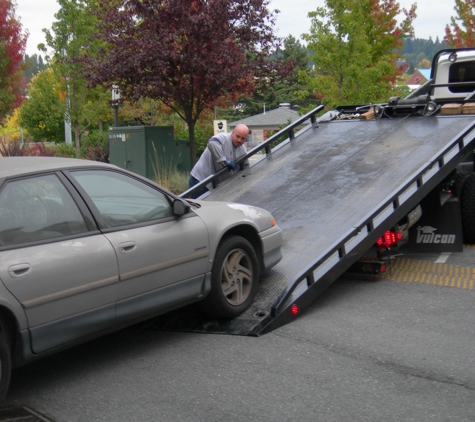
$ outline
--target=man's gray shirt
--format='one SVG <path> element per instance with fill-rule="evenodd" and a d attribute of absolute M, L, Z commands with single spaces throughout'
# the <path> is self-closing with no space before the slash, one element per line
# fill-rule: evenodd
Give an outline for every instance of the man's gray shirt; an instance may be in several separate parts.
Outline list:
<path fill-rule="evenodd" d="M 199 181 L 201 181 L 213 174 L 222 169 L 224 161 L 235 161 L 242 156 L 246 154 L 247 150 L 245 144 L 238 147 L 235 147 L 232 142 L 231 133 L 220 133 L 210 138 L 207 147 L 189 174 Z M 224 180 L 232 176 L 236 171 L 231 171 L 220 177 L 220 181 Z M 210 182 L 206 187 L 211 190 L 213 185 Z M 248 165 L 247 159 L 245 165 Z"/>

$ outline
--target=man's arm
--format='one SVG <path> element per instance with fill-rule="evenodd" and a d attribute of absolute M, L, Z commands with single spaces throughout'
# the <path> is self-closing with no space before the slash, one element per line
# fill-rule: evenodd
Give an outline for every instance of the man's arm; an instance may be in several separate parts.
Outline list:
<path fill-rule="evenodd" d="M 223 167 L 225 167 L 226 158 L 224 154 L 222 144 L 219 140 L 219 139 L 215 137 L 211 137 L 209 141 L 208 142 L 208 148 L 212 154 L 213 160 L 216 164 L 220 164 Z"/>

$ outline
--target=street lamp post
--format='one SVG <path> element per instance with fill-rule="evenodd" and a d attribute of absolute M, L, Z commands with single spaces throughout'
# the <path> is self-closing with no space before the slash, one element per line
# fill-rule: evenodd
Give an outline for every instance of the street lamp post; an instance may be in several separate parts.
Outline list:
<path fill-rule="evenodd" d="M 111 103 L 114 110 L 114 126 L 117 127 L 119 126 L 118 111 L 120 104 L 120 90 L 118 85 L 112 85 L 112 103 Z"/>

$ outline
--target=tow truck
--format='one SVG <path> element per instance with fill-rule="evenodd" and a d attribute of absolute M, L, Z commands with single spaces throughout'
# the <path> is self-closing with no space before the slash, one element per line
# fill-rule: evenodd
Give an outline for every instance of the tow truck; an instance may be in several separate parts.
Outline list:
<path fill-rule="evenodd" d="M 211 182 L 215 188 L 199 199 L 206 201 L 231 201 L 258 206 L 271 211 L 284 233 L 283 258 L 279 264 L 261 277 L 259 290 L 255 302 L 247 312 L 234 320 L 210 320 L 192 308 L 165 315 L 149 323 L 155 328 L 259 336 L 292 321 L 343 273 L 360 264 L 369 272 L 377 273 L 384 268 L 384 258 L 390 259 L 399 253 L 399 243 L 404 242 L 418 250 L 462 251 L 462 242 L 475 242 L 475 179 L 473 163 L 473 152 L 475 148 L 475 49 L 449 49 L 438 52 L 433 59 L 431 79 L 404 99 L 393 97 L 387 103 L 339 107 L 318 117 L 324 106 L 317 107 L 251 150 L 237 162 L 242 170 L 227 182 L 218 183 L 223 170 L 180 195 L 188 199 L 194 190 Z M 376 263 L 361 260 L 378 241 L 380 252 Z M 255 157 L 254 164 L 244 169 L 244 160 Z"/>

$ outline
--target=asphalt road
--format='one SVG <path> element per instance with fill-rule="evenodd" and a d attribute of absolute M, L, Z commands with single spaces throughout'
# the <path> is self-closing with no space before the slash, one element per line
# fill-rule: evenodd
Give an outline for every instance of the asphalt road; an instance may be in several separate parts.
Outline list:
<path fill-rule="evenodd" d="M 475 248 L 466 248 L 463 254 L 407 256 L 406 278 L 397 278 L 396 266 L 380 281 L 345 276 L 336 282 L 294 322 L 258 338 L 235 336 L 170 332 L 134 327 L 127 329 L 15 370 L 7 400 L 8 405 L 27 405 L 55 421 L 227 421 L 471 421 L 475 421 L 475 322 L 473 282 L 452 282 L 453 277 L 466 277 L 466 268 L 475 270 Z M 451 273 L 451 278 L 422 277 L 419 262 L 433 263 L 446 260 L 433 274 Z"/>

